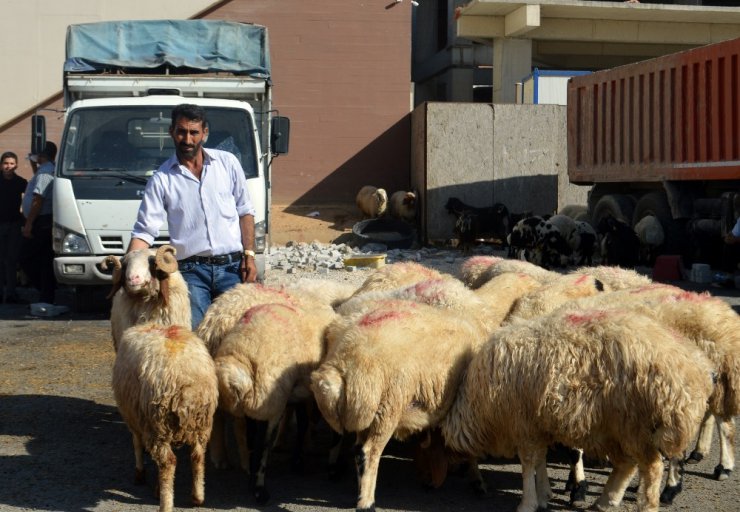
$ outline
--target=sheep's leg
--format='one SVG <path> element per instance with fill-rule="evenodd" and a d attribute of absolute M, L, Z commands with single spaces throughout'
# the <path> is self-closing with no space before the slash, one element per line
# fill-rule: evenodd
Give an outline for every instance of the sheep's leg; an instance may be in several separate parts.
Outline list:
<path fill-rule="evenodd" d="M 357 436 L 357 443 L 355 447 L 355 460 L 357 472 L 359 493 L 356 512 L 375 512 L 375 500 L 374 500 L 380 457 L 393 432 L 393 428 L 389 427 L 375 432 L 365 431 Z M 385 423 L 395 426 L 397 422 L 385 417 Z"/>
<path fill-rule="evenodd" d="M 233 429 L 238 451 L 240 464 L 241 469 L 249 474 L 250 468 L 250 461 L 249 463 L 250 456 L 247 439 L 247 434 L 246 417 L 242 416 L 234 417 L 233 424 Z"/>
<path fill-rule="evenodd" d="M 661 493 L 660 498 L 661 503 L 670 505 L 682 489 L 682 483 L 683 465 L 682 461 L 675 457 L 670 459 L 669 463 L 666 483 L 665 487 Z"/>
<path fill-rule="evenodd" d="M 597 509 L 602 510 L 606 510 L 610 507 L 616 507 L 620 505 L 625 492 L 629 484 L 631 479 L 637 470 L 637 466 L 621 457 L 615 456 L 613 453 L 610 457 L 613 467 L 612 471 L 608 478 L 601 495 L 596 502 Z"/>
<path fill-rule="evenodd" d="M 470 457 L 468 460 L 468 478 L 474 491 L 478 495 L 485 495 L 487 492 L 487 487 L 480 470 L 477 457 Z"/>
<path fill-rule="evenodd" d="M 169 444 L 165 444 L 152 449 L 151 454 L 158 467 L 159 473 L 158 481 L 160 505 L 159 512 L 172 512 L 173 508 L 174 494 L 174 486 L 175 472 L 177 459 Z"/>
<path fill-rule="evenodd" d="M 143 484 L 145 481 L 144 458 L 144 451 L 141 437 L 136 433 L 132 431 L 132 437 L 135 461 L 135 476 L 134 480 L 137 485 Z"/>
<path fill-rule="evenodd" d="M 717 424 L 718 428 L 720 451 L 720 464 L 715 468 L 714 475 L 717 480 L 723 481 L 729 478 L 730 474 L 734 468 L 734 454 L 735 444 L 734 440 L 735 434 L 735 420 L 731 417 L 727 419 L 720 419 Z"/>
<path fill-rule="evenodd" d="M 191 447 L 191 452 L 190 456 L 191 460 L 192 486 L 192 503 L 197 506 L 204 504 L 205 493 L 204 484 L 205 476 L 205 442 L 198 442 Z"/>
<path fill-rule="evenodd" d="M 228 466 L 226 457 L 224 431 L 225 425 L 224 417 L 226 413 L 218 408 L 214 415 L 213 420 L 212 433 L 209 442 L 209 448 L 211 463 L 218 469 L 224 469 Z"/>
<path fill-rule="evenodd" d="M 343 435 L 332 431 L 331 436 L 331 444 L 329 452 L 329 463 L 328 467 L 329 477 L 333 479 L 338 477 L 341 473 L 340 464 L 340 458 L 344 437 Z"/>
<path fill-rule="evenodd" d="M 265 485 L 265 478 L 268 461 L 272 446 L 274 445 L 275 440 L 282 415 L 267 421 L 255 421 L 254 449 L 251 454 L 250 461 L 250 471 L 253 481 L 253 493 L 258 504 L 263 505 L 269 500 L 270 495 Z"/>
<path fill-rule="evenodd" d="M 639 464 L 640 478 L 640 484 L 638 490 L 637 499 L 638 511 L 643 512 L 656 512 L 659 508 L 659 500 L 660 486 L 663 470 L 663 462 L 659 453 L 655 452 L 648 462 Z"/>
<path fill-rule="evenodd" d="M 522 468 L 523 490 L 523 495 L 522 500 L 517 508 L 517 512 L 535 512 L 539 506 L 547 507 L 546 499 L 543 506 L 540 500 L 536 470 L 541 464 L 541 459 L 546 458 L 546 447 L 543 451 L 538 447 L 529 447 L 529 449 L 520 448 L 518 454 Z"/>
<path fill-rule="evenodd" d="M 701 425 L 696 446 L 686 461 L 689 464 L 698 464 L 704 457 L 710 451 L 713 431 L 715 424 L 715 420 L 714 416 L 711 412 L 707 411 Z"/>
<path fill-rule="evenodd" d="M 549 478 L 548 478 L 546 454 L 548 453 L 546 447 L 542 452 L 541 457 L 537 462 L 535 477 L 536 488 L 539 507 L 546 509 L 548 501 L 552 498 L 552 491 Z"/>
<path fill-rule="evenodd" d="M 571 449 L 569 454 L 571 461 L 571 467 L 565 489 L 566 491 L 570 491 L 570 505 L 580 507 L 585 505 L 586 495 L 588 486 L 585 477 L 583 458 L 583 451 L 579 449 Z"/>
<path fill-rule="evenodd" d="M 296 423 L 297 437 L 292 459 L 292 470 L 298 473 L 302 473 L 304 469 L 304 461 L 303 459 L 307 434 L 309 429 L 309 413 L 307 409 L 308 404 L 304 403 L 299 403 L 295 405 Z"/>

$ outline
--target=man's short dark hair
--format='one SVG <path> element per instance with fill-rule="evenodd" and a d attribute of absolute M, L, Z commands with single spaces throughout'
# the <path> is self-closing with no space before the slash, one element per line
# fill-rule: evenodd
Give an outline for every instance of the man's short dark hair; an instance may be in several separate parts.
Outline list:
<path fill-rule="evenodd" d="M 206 111 L 201 106 L 193 104 L 180 104 L 173 108 L 171 116 L 171 128 L 173 128 L 179 118 L 183 117 L 191 121 L 201 121 L 203 128 L 207 127 Z"/>
<path fill-rule="evenodd" d="M 7 158 L 12 158 L 16 160 L 18 163 L 18 159 L 17 154 L 11 151 L 5 151 L 0 157 L 0 162 L 4 161 Z"/>
<path fill-rule="evenodd" d="M 54 162 L 57 152 L 57 147 L 55 143 L 51 141 L 46 141 L 44 149 L 42 150 L 40 154 L 46 157 L 50 161 Z"/>

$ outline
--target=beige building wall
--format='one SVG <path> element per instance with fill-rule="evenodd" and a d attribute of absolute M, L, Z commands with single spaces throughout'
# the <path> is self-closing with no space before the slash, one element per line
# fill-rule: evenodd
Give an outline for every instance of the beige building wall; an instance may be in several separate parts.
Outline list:
<path fill-rule="evenodd" d="M 64 61 L 66 28 L 70 24 L 123 19 L 188 19 L 221 2 L 209 0 L 128 0 L 124 2 L 109 0 L 0 0 L 0 9 L 3 14 L 3 29 L 0 33 L 0 62 L 2 62 L 4 79 L 0 83 L 0 128 L 27 111 L 59 94 L 62 87 L 62 70 Z"/>

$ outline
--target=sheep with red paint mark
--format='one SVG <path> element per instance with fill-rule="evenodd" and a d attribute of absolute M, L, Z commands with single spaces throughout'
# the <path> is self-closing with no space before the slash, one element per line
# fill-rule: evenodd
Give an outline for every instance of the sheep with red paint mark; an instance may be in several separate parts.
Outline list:
<path fill-rule="evenodd" d="M 177 460 L 173 447 L 185 444 L 191 447 L 192 485 L 192 500 L 196 506 L 204 503 L 204 481 L 206 445 L 212 430 L 212 419 L 218 403 L 218 390 L 214 362 L 202 341 L 186 327 L 147 323 L 127 328 L 119 342 L 112 373 L 112 387 L 118 410 L 133 436 L 135 458 L 136 478 L 139 482 L 144 480 L 143 449 L 147 449 L 159 470 L 159 488 L 160 512 L 169 512 L 173 510 L 175 468 Z"/>
<path fill-rule="evenodd" d="M 533 512 L 538 508 L 546 508 L 551 495 L 546 466 L 547 447 L 553 443 L 582 447 L 590 454 L 608 458 L 614 468 L 596 505 L 602 509 L 619 505 L 632 476 L 638 468 L 642 479 L 637 498 L 639 511 L 657 511 L 659 504 L 659 490 L 663 469 L 662 456 L 680 456 L 695 434 L 712 390 L 711 365 L 696 346 L 648 317 L 631 311 L 571 309 L 501 328 L 475 354 L 468 367 L 451 409 L 440 424 L 448 448 L 463 454 L 518 456 L 522 464 L 523 498 L 517 510 L 521 512 Z"/>
<path fill-rule="evenodd" d="M 250 455 L 250 471 L 253 481 L 253 492 L 258 503 L 263 505 L 270 497 L 265 485 L 265 475 L 269 454 L 281 419 L 288 403 L 304 404 L 312 399 L 310 388 L 310 375 L 318 366 L 325 352 L 324 333 L 326 327 L 336 316 L 331 308 L 316 306 L 308 309 L 282 302 L 256 305 L 246 310 L 238 323 L 222 340 L 215 355 L 216 374 L 218 378 L 220 407 L 235 417 L 248 417 L 258 421 L 258 434 Z M 301 464 L 302 449 L 298 446 L 294 463 Z M 299 425 L 299 440 L 303 439 L 307 425 Z"/>
<path fill-rule="evenodd" d="M 397 288 L 414 284 L 421 281 L 442 278 L 443 276 L 440 272 L 415 262 L 400 262 L 384 266 L 374 271 L 368 276 L 360 287 L 354 292 L 353 297 L 370 292 L 388 290 L 392 290 Z"/>
<path fill-rule="evenodd" d="M 726 480 L 734 469 L 734 417 L 740 414 L 740 318 L 727 303 L 706 293 L 698 294 L 667 285 L 652 285 L 643 287 L 624 290 L 580 300 L 566 306 L 609 308 L 618 308 L 642 314 L 680 333 L 695 344 L 711 362 L 717 383 L 711 395 L 696 447 L 689 458 L 689 462 L 698 462 L 707 454 L 711 446 L 712 432 L 716 418 L 718 428 L 720 451 L 720 462 L 715 469 L 715 479 Z M 661 498 L 664 503 L 671 503 L 681 489 L 681 479 L 678 461 L 672 461 L 669 471 L 669 477 Z"/>
<path fill-rule="evenodd" d="M 373 510 L 379 460 L 384 448 L 392 436 L 402 439 L 436 426 L 446 413 L 454 398 L 455 392 L 476 345 L 485 339 L 485 332 L 478 323 L 470 320 L 469 316 L 408 300 L 377 301 L 373 309 L 338 318 L 327 328 L 328 354 L 311 378 L 311 386 L 322 414 L 331 427 L 338 432 L 356 432 L 355 456 L 359 486 L 358 510 Z"/>
<path fill-rule="evenodd" d="M 514 259 L 506 259 L 495 257 L 486 257 L 482 256 L 468 259 L 463 264 L 461 268 L 461 273 L 463 282 L 472 289 L 477 289 L 495 277 L 505 273 L 514 273 L 527 274 L 536 279 L 543 284 L 551 282 L 560 277 L 561 274 L 547 270 L 530 262 Z"/>
<path fill-rule="evenodd" d="M 101 265 L 104 269 L 113 269 L 112 289 L 109 295 L 112 299 L 111 316 L 111 332 L 115 350 L 125 330 L 134 325 L 151 322 L 166 325 L 179 325 L 191 329 L 191 313 L 188 288 L 178 269 L 174 246 L 165 245 L 155 249 L 143 249 L 129 252 L 122 258 L 115 256 L 107 256 Z"/>
<path fill-rule="evenodd" d="M 614 266 L 601 265 L 593 267 L 582 267 L 575 269 L 570 273 L 575 274 L 593 276 L 605 285 L 609 290 L 619 290 L 631 288 L 637 288 L 646 286 L 650 286 L 653 282 L 650 278 L 635 271 L 635 270 Z"/>

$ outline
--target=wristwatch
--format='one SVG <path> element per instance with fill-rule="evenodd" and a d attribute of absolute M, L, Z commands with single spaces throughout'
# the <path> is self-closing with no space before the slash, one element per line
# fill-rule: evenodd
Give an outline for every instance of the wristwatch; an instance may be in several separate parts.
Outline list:
<path fill-rule="evenodd" d="M 251 250 L 244 250 L 243 253 L 245 257 L 250 257 L 255 258 L 255 251 Z"/>

